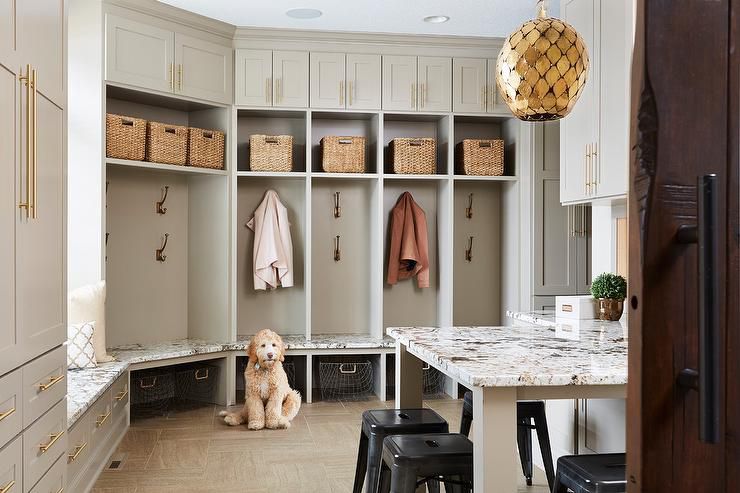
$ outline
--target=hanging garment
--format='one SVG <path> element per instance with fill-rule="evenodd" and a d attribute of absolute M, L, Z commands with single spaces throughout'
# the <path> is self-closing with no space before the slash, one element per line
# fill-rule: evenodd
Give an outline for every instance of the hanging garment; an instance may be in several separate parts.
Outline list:
<path fill-rule="evenodd" d="M 293 262 L 292 243 L 287 208 L 281 203 L 277 193 L 273 190 L 268 190 L 247 225 L 254 233 L 253 258 L 254 280 L 254 286 L 256 290 L 274 289 L 280 286 L 284 288 L 293 286 Z"/>
<path fill-rule="evenodd" d="M 425 212 L 413 199 L 412 195 L 408 192 L 404 192 L 399 198 L 391 213 L 390 226 L 391 238 L 388 265 L 388 284 L 393 285 L 400 280 L 406 279 L 416 276 L 419 289 L 430 287 L 429 272 L 428 233 Z"/>

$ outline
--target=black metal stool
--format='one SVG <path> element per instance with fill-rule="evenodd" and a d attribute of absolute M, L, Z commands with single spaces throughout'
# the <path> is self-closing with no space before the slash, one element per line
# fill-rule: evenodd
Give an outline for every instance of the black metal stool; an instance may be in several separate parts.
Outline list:
<path fill-rule="evenodd" d="M 517 406 L 517 440 L 520 459 L 527 485 L 532 485 L 533 465 L 531 430 L 536 430 L 549 487 L 552 489 L 554 482 L 554 476 L 553 461 L 545 411 L 545 405 L 543 401 L 518 401 Z M 473 401 L 472 392 L 468 391 L 464 394 L 463 410 L 460 429 L 460 433 L 469 436 L 473 418 Z"/>
<path fill-rule="evenodd" d="M 452 485 L 452 491 L 467 493 L 472 492 L 473 468 L 473 443 L 462 434 L 448 433 L 439 434 L 395 435 L 386 437 L 383 443 L 383 449 L 379 493 L 414 493 L 418 486 L 429 480 L 435 481 L 442 477 L 445 483 L 445 490 L 449 492 Z"/>
<path fill-rule="evenodd" d="M 567 493 L 568 489 L 576 493 L 622 493 L 626 491 L 626 455 L 622 453 L 610 454 L 578 455 L 559 457 L 557 464 L 557 471 L 554 485 L 552 489 L 552 493 Z"/>
<path fill-rule="evenodd" d="M 363 484 L 366 484 L 366 493 L 373 493 L 377 489 L 383 450 L 383 439 L 390 435 L 398 435 L 432 433 L 446 433 L 450 430 L 445 419 L 431 409 L 405 409 L 399 410 L 383 409 L 364 411 L 363 417 L 355 476 L 354 481 L 353 493 L 361 493 Z"/>

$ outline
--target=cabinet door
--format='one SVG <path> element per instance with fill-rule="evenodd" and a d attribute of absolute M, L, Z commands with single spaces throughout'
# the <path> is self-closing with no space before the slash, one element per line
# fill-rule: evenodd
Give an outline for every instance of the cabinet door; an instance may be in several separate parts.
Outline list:
<path fill-rule="evenodd" d="M 14 72 L 18 70 L 19 63 L 16 58 L 16 11 L 15 6 L 16 0 L 0 0 L 0 65 Z"/>
<path fill-rule="evenodd" d="M 275 51 L 273 55 L 273 86 L 274 90 L 273 105 L 277 107 L 308 107 L 309 99 L 309 56 L 307 52 Z"/>
<path fill-rule="evenodd" d="M 174 88 L 174 32 L 108 14 L 106 26 L 106 80 L 170 93 Z"/>
<path fill-rule="evenodd" d="M 496 80 L 496 69 L 497 59 L 487 59 L 487 95 L 486 99 L 487 107 L 487 112 L 507 116 L 511 116 L 511 111 L 506 104 L 499 92 Z"/>
<path fill-rule="evenodd" d="M 453 111 L 457 112 L 474 113 L 482 113 L 486 111 L 486 97 L 487 63 L 487 59 L 469 58 L 455 58 L 453 61 Z"/>
<path fill-rule="evenodd" d="M 17 48 L 19 60 L 23 65 L 30 64 L 37 72 L 37 79 L 38 91 L 56 104 L 62 108 L 65 104 L 65 50 L 66 44 L 65 13 L 64 0 L 48 0 L 20 1 L 16 0 L 17 38 Z"/>
<path fill-rule="evenodd" d="M 416 99 L 417 85 L 417 58 L 414 56 L 383 56 L 383 85 L 382 106 L 384 110 L 412 111 L 417 109 Z"/>
<path fill-rule="evenodd" d="M 66 329 L 64 325 L 66 300 L 65 279 L 65 245 L 63 241 L 63 230 L 65 223 L 63 192 L 64 188 L 63 158 L 64 154 L 63 136 L 64 112 L 40 94 L 37 100 L 37 129 L 36 202 L 37 219 L 27 219 L 24 213 L 16 226 L 17 235 L 16 252 L 16 313 L 18 330 L 23 346 L 23 355 L 26 361 L 61 344 L 66 340 Z"/>
<path fill-rule="evenodd" d="M 418 73 L 419 91 L 417 108 L 421 111 L 435 111 L 446 112 L 450 111 L 451 105 L 451 99 L 452 79 L 451 75 L 452 65 L 452 59 L 445 57 L 418 57 Z"/>
<path fill-rule="evenodd" d="M 273 66 L 272 51 L 266 50 L 237 49 L 235 55 L 236 74 L 235 79 L 235 104 L 251 106 L 272 106 L 272 78 Z"/>
<path fill-rule="evenodd" d="M 561 4 L 561 11 L 564 20 L 571 24 L 583 36 L 591 58 L 591 66 L 588 80 L 579 100 L 569 115 L 561 121 L 561 202 L 565 203 L 589 199 L 586 168 L 591 159 L 587 157 L 587 147 L 597 141 L 596 134 L 597 119 L 595 99 L 595 89 L 598 70 L 594 19 L 595 12 L 593 0 L 564 0 Z"/>
<path fill-rule="evenodd" d="M 175 37 L 175 62 L 178 71 L 176 92 L 196 98 L 223 103 L 230 103 L 232 98 L 233 70 L 233 52 L 231 48 L 177 33 Z"/>
<path fill-rule="evenodd" d="M 601 1 L 600 6 L 600 46 L 598 59 L 599 65 L 599 143 L 593 162 L 595 182 L 595 195 L 601 197 L 626 195 L 628 190 L 630 114 L 630 88 L 631 48 L 633 44 L 633 18 L 631 2 L 623 2 Z"/>
<path fill-rule="evenodd" d="M 18 198 L 16 194 L 17 172 L 19 162 L 18 143 L 25 135 L 20 132 L 19 110 L 20 106 L 18 87 L 20 86 L 14 74 L 0 66 L 0 231 L 4 231 L 0 238 L 0 376 L 19 364 L 20 360 L 15 314 L 15 236 L 16 218 L 18 214 Z"/>
<path fill-rule="evenodd" d="M 382 79 L 381 78 L 381 56 L 368 54 L 348 54 L 346 75 L 347 85 L 347 108 L 351 109 L 366 110 L 381 110 L 381 105 Z"/>
<path fill-rule="evenodd" d="M 329 108 L 334 109 L 345 108 L 345 53 L 316 53 L 312 52 L 310 55 L 310 106 L 313 108 Z"/>

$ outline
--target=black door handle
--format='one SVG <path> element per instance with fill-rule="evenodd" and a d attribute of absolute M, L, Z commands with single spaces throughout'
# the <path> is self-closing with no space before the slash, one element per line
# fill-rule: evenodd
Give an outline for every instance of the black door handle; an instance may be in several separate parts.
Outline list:
<path fill-rule="evenodd" d="M 677 240 L 682 243 L 698 243 L 698 280 L 699 370 L 686 368 L 681 371 L 678 380 L 680 385 L 699 390 L 699 428 L 700 440 L 707 443 L 718 443 L 720 439 L 720 346 L 721 342 L 720 321 L 720 302 L 719 268 L 718 179 L 716 173 L 697 177 L 697 201 L 698 205 L 697 226 L 683 226 L 678 230 Z"/>

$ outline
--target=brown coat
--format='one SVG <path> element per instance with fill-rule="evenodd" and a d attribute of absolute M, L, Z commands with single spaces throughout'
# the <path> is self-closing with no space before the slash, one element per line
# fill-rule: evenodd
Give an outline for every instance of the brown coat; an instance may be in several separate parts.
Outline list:
<path fill-rule="evenodd" d="M 388 284 L 393 285 L 400 280 L 406 279 L 416 276 L 419 289 L 430 287 L 429 268 L 428 233 L 425 213 L 414 200 L 409 192 L 404 192 L 391 212 L 390 229 L 391 238 L 388 265 Z"/>

